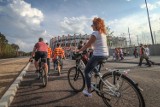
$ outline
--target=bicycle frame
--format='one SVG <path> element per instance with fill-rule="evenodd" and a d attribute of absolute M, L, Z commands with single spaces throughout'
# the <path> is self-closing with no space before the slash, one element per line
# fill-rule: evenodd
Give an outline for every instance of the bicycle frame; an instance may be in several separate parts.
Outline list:
<path fill-rule="evenodd" d="M 120 86 L 117 87 L 114 85 L 113 84 L 115 84 L 115 75 L 114 74 L 116 73 L 120 73 L 120 77 L 121 79 L 121 76 L 127 74 L 128 71 L 131 71 L 129 69 L 125 70 L 123 70 L 123 73 L 121 73 L 119 72 L 121 71 L 116 69 L 112 70 L 110 69 L 107 71 L 112 72 L 112 74 L 114 78 L 114 80 L 112 85 L 107 79 L 105 82 L 102 78 L 102 73 L 101 75 L 100 71 L 102 64 L 97 65 L 94 69 L 98 70 L 97 71 L 96 75 L 99 77 L 99 81 L 101 81 L 105 84 L 106 88 L 107 86 L 108 88 L 112 93 L 106 93 L 112 95 L 112 96 L 116 96 L 114 95 L 119 96 L 119 95 L 120 94 L 115 91 L 118 90 Z M 104 94 L 104 92 L 102 92 L 97 88 L 91 84 L 95 91 L 96 91 L 101 94 Z"/>
<path fill-rule="evenodd" d="M 95 91 L 97 94 L 97 95 L 101 97 L 106 105 L 110 107 L 113 104 L 119 104 L 116 102 L 121 101 L 123 101 L 125 98 L 126 97 L 126 99 L 125 101 L 129 104 L 130 104 L 130 100 L 135 100 L 135 102 L 133 102 L 133 105 L 140 105 L 136 107 L 145 107 L 145 104 L 144 99 L 141 92 L 139 91 L 143 90 L 139 87 L 138 88 L 138 84 L 132 80 L 132 79 L 127 76 L 128 72 L 130 69 L 108 69 L 107 68 L 105 69 L 109 72 L 102 74 L 100 73 L 102 65 L 106 62 L 106 60 L 102 60 L 87 74 L 91 78 L 91 92 Z M 80 64 L 82 60 L 80 59 L 82 58 L 80 54 L 77 54 L 76 62 L 76 66 L 70 68 L 68 72 L 68 80 L 69 84 L 74 91 L 77 92 L 81 92 L 85 87 L 85 80 L 84 75 L 82 71 L 81 66 Z M 122 95 L 125 93 L 126 89 L 129 89 L 129 91 L 133 92 L 134 98 L 127 96 L 130 96 L 130 93 L 129 93 L 124 96 Z M 77 85 L 74 84 L 77 82 L 78 85 L 79 81 L 76 80 L 78 80 L 79 78 L 82 83 L 82 84 L 77 86 Z M 122 100 L 121 98 L 122 96 Z M 127 99 L 129 98 L 129 100 Z M 95 77 L 92 77 L 93 76 Z M 93 79 L 94 78 L 96 79 Z"/>

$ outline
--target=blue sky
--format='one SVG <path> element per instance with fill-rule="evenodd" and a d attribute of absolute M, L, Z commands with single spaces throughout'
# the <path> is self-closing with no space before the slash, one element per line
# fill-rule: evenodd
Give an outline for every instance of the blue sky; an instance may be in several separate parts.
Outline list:
<path fill-rule="evenodd" d="M 37 41 L 39 37 L 44 37 L 45 41 L 49 41 L 52 37 L 77 33 L 86 34 L 91 34 L 92 30 L 90 26 L 92 21 L 93 17 L 100 17 L 104 19 L 107 26 L 111 27 L 111 31 L 114 31 L 114 36 L 122 36 L 128 38 L 128 27 L 129 27 L 133 44 L 137 44 L 137 36 L 140 43 L 151 43 L 151 38 L 149 32 L 147 16 L 144 0 L 0 0 L 0 32 L 6 35 L 7 39 L 12 43 L 16 43 L 20 46 L 20 50 L 26 51 L 31 51 L 34 45 Z M 156 42 L 160 42 L 160 38 L 157 37 L 160 36 L 160 0 L 147 0 L 149 9 L 152 27 L 153 32 L 156 36 Z"/>

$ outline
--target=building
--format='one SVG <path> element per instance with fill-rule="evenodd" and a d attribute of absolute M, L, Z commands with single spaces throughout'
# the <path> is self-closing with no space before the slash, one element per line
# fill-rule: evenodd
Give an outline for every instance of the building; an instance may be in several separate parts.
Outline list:
<path fill-rule="evenodd" d="M 79 42 L 82 40 L 85 44 L 89 39 L 89 35 L 85 34 L 86 35 L 77 34 L 73 34 L 75 35 L 70 36 L 72 35 L 64 36 L 65 35 L 61 36 L 55 37 L 50 40 L 50 45 L 53 50 L 58 42 L 61 46 L 62 47 L 66 49 L 69 48 L 77 47 Z"/>
<path fill-rule="evenodd" d="M 108 41 L 108 45 L 110 48 L 114 48 L 121 47 L 122 48 L 127 47 L 127 42 L 126 38 L 122 37 L 121 37 L 107 36 Z"/>
<path fill-rule="evenodd" d="M 73 34 L 75 35 L 71 35 L 65 36 L 65 35 L 52 38 L 50 41 L 50 46 L 52 49 L 53 51 L 56 46 L 58 42 L 64 50 L 67 55 L 66 56 L 70 55 L 71 52 L 77 48 L 80 41 L 84 41 L 82 42 L 85 43 L 89 40 L 90 35 L 84 34 L 86 35 L 77 34 Z M 124 48 L 128 45 L 127 44 L 126 38 L 122 37 L 119 37 L 107 36 L 107 40 L 106 43 L 108 40 L 108 45 L 110 49 L 113 49 L 119 47 Z"/>

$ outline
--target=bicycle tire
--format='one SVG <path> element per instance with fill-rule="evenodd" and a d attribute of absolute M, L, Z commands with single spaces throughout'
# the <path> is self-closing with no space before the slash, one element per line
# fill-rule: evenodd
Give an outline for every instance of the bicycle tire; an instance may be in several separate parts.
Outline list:
<path fill-rule="evenodd" d="M 42 83 L 44 87 L 46 87 L 48 83 L 48 77 L 44 69 L 42 69 Z"/>
<path fill-rule="evenodd" d="M 116 83 L 121 82 L 120 88 L 118 90 L 121 95 L 120 94 L 120 98 L 118 98 L 115 96 L 113 96 L 106 93 L 109 93 L 109 90 L 106 90 L 108 91 L 104 94 L 102 94 L 102 98 L 105 104 L 109 107 L 115 107 L 113 106 L 117 107 L 115 106 L 120 107 L 132 107 L 132 106 L 137 107 L 145 107 L 145 104 L 144 99 L 140 91 L 137 86 L 131 79 L 124 75 L 119 74 L 121 73 L 116 72 L 114 75 L 115 79 L 115 86 L 119 84 Z M 111 83 L 111 81 L 113 85 L 114 84 L 113 81 L 113 73 L 111 72 L 104 74 L 102 78 L 104 81 L 107 80 Z M 126 98 L 122 98 L 122 97 L 126 96 L 127 93 L 126 92 L 122 92 L 124 89 L 124 91 L 127 90 L 125 91 L 129 90 L 126 88 L 131 88 L 134 92 L 137 98 L 135 100 L 139 103 L 136 103 L 133 99 L 134 95 L 133 97 L 131 92 L 128 93 L 129 97 L 125 99 Z M 103 82 L 101 80 L 99 84 L 100 88 L 100 91 L 103 92 L 104 92 L 103 87 L 105 86 Z M 124 87 L 121 85 L 126 85 L 123 83 L 125 82 L 129 85 L 125 88 L 121 88 Z M 127 100 L 128 102 L 128 106 L 127 103 L 124 103 L 124 100 Z M 122 103 L 119 103 L 121 98 L 122 101 Z M 114 103 L 111 102 L 114 100 L 116 101 L 116 103 L 112 102 Z M 133 102 L 133 105 L 130 103 Z M 138 104 L 135 106 L 134 105 L 134 104 Z M 116 104 L 117 102 L 118 104 L 117 106 Z M 122 106 L 120 105 L 119 104 L 122 104 Z M 131 100 L 128 99 L 131 98 Z M 112 80 L 109 80 L 110 79 Z"/>
<path fill-rule="evenodd" d="M 77 67 L 73 67 L 69 69 L 68 72 L 68 80 L 69 84 L 74 91 L 77 92 L 81 92 L 85 87 L 85 81 L 84 76 L 81 70 L 76 68 Z"/>

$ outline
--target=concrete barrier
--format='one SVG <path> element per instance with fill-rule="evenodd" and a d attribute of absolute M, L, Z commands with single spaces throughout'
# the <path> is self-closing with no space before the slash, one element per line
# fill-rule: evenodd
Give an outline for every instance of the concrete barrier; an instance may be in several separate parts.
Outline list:
<path fill-rule="evenodd" d="M 17 90 L 19 87 L 19 83 L 22 81 L 23 77 L 26 73 L 26 70 L 27 72 L 29 65 L 30 67 L 30 61 L 25 68 L 24 68 L 20 74 L 9 88 L 1 98 L 0 101 L 0 107 L 8 107 L 11 103 L 13 101 L 14 97 L 16 94 Z"/>

